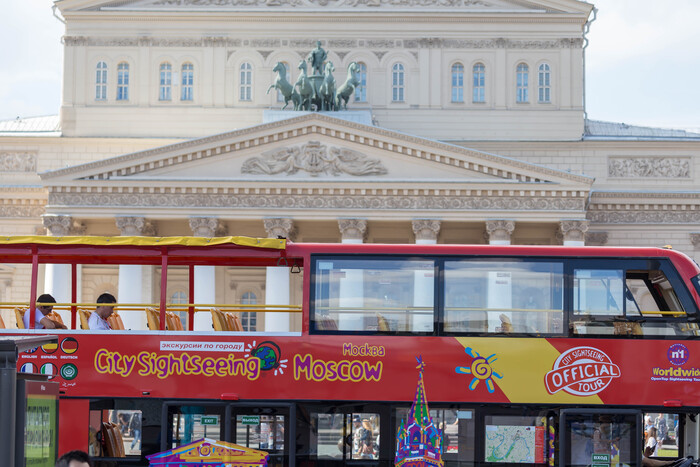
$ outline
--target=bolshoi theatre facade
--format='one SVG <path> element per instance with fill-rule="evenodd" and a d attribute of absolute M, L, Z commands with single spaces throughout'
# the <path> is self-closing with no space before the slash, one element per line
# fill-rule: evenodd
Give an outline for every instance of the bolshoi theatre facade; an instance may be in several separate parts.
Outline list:
<path fill-rule="evenodd" d="M 642 246 L 671 245 L 697 259 L 700 255 L 700 186 L 696 172 L 700 167 L 700 134 L 593 120 L 586 116 L 584 91 L 586 34 L 596 15 L 593 4 L 572 0 L 60 0 L 55 2 L 57 19 L 65 22 L 62 104 L 58 115 L 0 122 L 0 235 L 283 236 L 295 242 L 437 243 Z M 262 269 L 258 275 L 220 267 L 203 271 L 195 293 L 200 303 L 299 303 L 300 277 Z M 114 293 L 120 302 L 149 303 L 159 297 L 159 269 L 150 266 L 90 267 L 79 271 L 81 301 L 92 302 L 102 291 Z M 353 77 L 357 82 L 345 108 L 297 108 L 274 83 L 287 81 L 296 90 L 304 72 L 320 91 L 331 68 L 336 90 Z M 3 264 L 0 268 L 0 302 L 21 302 L 29 296 L 29 267 Z M 68 302 L 70 275 L 59 265 L 45 265 L 42 284 L 61 302 Z M 168 295 L 174 303 L 188 303 L 186 270 L 169 272 Z M 305 69 L 317 46 L 322 48 L 324 70 Z M 296 323 L 272 323 L 260 318 L 250 329 L 295 328 Z"/>

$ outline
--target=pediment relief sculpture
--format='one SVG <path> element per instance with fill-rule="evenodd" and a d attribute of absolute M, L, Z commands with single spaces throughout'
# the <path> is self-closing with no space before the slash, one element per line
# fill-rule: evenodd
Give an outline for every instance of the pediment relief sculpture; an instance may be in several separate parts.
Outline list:
<path fill-rule="evenodd" d="M 156 0 L 152 5 L 199 7 L 220 7 L 224 6 L 249 7 L 269 6 L 274 7 L 278 6 L 287 7 L 316 7 L 320 6 L 341 7 L 441 7 L 463 7 L 481 9 L 503 8 L 503 2 L 497 2 L 481 0 Z M 513 8 L 513 4 L 508 4 L 509 8 Z"/>
<path fill-rule="evenodd" d="M 271 175 L 282 174 L 291 175 L 304 171 L 314 177 L 322 174 L 338 176 L 345 174 L 355 176 L 385 175 L 389 172 L 378 159 L 372 159 L 354 150 L 334 146 L 328 147 L 317 141 L 312 141 L 300 146 L 285 147 L 265 152 L 260 156 L 253 157 L 246 160 L 241 169 L 242 174 L 263 175 Z"/>

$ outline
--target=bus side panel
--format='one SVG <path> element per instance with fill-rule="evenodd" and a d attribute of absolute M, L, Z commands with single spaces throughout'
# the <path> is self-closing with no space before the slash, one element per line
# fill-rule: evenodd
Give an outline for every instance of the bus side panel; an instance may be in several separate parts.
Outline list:
<path fill-rule="evenodd" d="M 59 438 L 58 442 L 59 456 L 71 450 L 77 450 L 88 451 L 89 423 L 89 399 L 61 399 L 59 405 Z"/>

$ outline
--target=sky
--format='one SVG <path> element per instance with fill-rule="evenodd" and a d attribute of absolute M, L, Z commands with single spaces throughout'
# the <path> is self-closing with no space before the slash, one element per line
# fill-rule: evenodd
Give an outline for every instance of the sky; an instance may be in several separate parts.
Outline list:
<path fill-rule="evenodd" d="M 599 12 L 587 35 L 589 44 L 585 51 L 586 81 L 586 107 L 588 118 L 636 125 L 695 130 L 700 132 L 700 29 L 696 26 L 700 13 L 700 0 L 598 0 L 593 2 Z M 0 19 L 0 43 L 4 44 L 0 74 L 0 120 L 57 114 L 60 106 L 63 49 L 60 41 L 64 25 L 53 16 L 51 0 L 3 0 L 3 15 Z"/>

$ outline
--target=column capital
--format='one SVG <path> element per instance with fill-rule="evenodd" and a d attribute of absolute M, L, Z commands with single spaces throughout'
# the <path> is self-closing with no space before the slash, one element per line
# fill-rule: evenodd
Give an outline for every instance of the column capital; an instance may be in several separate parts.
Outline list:
<path fill-rule="evenodd" d="M 221 224 L 218 218 L 214 217 L 190 217 L 188 221 L 194 237 L 206 237 L 225 236 L 227 232 L 226 226 Z"/>
<path fill-rule="evenodd" d="M 117 216 L 115 219 L 116 225 L 122 236 L 156 236 L 156 228 L 152 221 L 149 220 L 142 216 Z"/>
<path fill-rule="evenodd" d="M 412 222 L 412 228 L 415 235 L 415 241 L 430 241 L 437 242 L 438 235 L 441 227 L 441 220 L 435 219 L 414 219 Z"/>
<path fill-rule="evenodd" d="M 49 235 L 54 236 L 80 235 L 85 233 L 86 228 L 83 224 L 73 219 L 73 217 L 68 215 L 63 215 L 45 214 L 41 216 L 44 227 L 48 230 Z"/>
<path fill-rule="evenodd" d="M 563 244 L 567 244 L 574 242 L 577 244 L 584 245 L 585 239 L 585 235 L 588 230 L 590 223 L 590 221 L 583 219 L 573 219 L 571 220 L 561 220 L 559 224 L 559 232 Z"/>
<path fill-rule="evenodd" d="M 338 219 L 339 230 L 340 230 L 342 240 L 360 240 L 364 243 L 367 229 L 367 219 Z"/>
<path fill-rule="evenodd" d="M 511 237 L 515 227 L 515 220 L 499 219 L 495 219 L 493 220 L 487 220 L 485 223 L 486 233 L 487 239 L 489 243 L 499 243 L 501 244 L 506 243 L 510 244 L 511 240 Z"/>
<path fill-rule="evenodd" d="M 291 240 L 296 236 L 296 229 L 292 218 L 265 218 L 263 220 L 266 233 L 268 237 L 273 238 L 282 237 Z"/>
<path fill-rule="evenodd" d="M 693 233 L 689 233 L 690 240 L 694 248 L 700 248 L 700 233 L 696 232 L 691 232 Z"/>
<path fill-rule="evenodd" d="M 585 244 L 592 246 L 603 246 L 607 244 L 608 240 L 608 232 L 603 231 L 590 232 L 590 231 L 585 233 Z"/>

